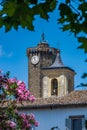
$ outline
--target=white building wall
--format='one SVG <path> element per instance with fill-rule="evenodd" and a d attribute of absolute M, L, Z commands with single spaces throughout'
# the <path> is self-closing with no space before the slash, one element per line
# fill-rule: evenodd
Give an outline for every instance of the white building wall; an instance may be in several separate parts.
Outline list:
<path fill-rule="evenodd" d="M 70 116 L 71 116 L 85 115 L 85 116 L 87 120 L 87 107 L 85 108 L 67 108 L 63 109 L 63 108 L 58 109 L 60 108 L 56 109 L 42 109 L 30 110 L 26 109 L 28 110 L 22 110 L 22 112 L 31 113 L 33 113 L 35 116 L 37 121 L 38 120 L 40 123 L 39 127 L 36 127 L 35 130 L 51 130 L 52 127 L 56 127 L 57 125 L 60 129 L 61 130 L 66 130 L 65 123 L 65 119 L 66 119 Z"/>

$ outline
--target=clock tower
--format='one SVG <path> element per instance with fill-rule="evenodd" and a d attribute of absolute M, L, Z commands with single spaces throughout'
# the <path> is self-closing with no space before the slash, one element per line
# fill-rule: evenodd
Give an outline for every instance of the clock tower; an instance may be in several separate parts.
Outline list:
<path fill-rule="evenodd" d="M 75 73 L 74 70 L 64 65 L 61 59 L 60 52 L 61 51 L 57 49 L 49 46 L 48 42 L 44 39 L 44 34 L 42 34 L 42 38 L 40 42 L 38 43 L 36 47 L 29 48 L 27 49 L 28 63 L 28 79 L 29 89 L 32 94 L 37 98 L 42 98 L 55 97 L 53 96 L 59 97 L 63 96 L 69 93 L 74 90 L 74 77 Z"/>
<path fill-rule="evenodd" d="M 50 66 L 53 62 L 55 58 L 57 50 L 57 49 L 49 47 L 49 46 L 48 42 L 44 39 L 44 34 L 42 34 L 41 40 L 37 46 L 35 47 L 29 48 L 27 49 L 28 63 L 28 84 L 30 92 L 36 97 L 39 98 L 37 97 L 42 97 L 43 92 L 42 91 L 42 81 L 43 77 L 42 72 L 42 68 Z"/>

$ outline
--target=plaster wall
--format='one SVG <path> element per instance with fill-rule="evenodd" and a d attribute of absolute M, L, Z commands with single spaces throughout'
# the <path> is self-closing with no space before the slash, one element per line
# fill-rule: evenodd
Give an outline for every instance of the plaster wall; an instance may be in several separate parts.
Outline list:
<path fill-rule="evenodd" d="M 40 123 L 39 127 L 36 127 L 35 130 L 51 130 L 52 127 L 54 127 L 58 126 L 60 129 L 58 130 L 66 130 L 65 120 L 70 116 L 75 116 L 84 115 L 86 120 L 87 118 L 87 107 L 83 108 L 66 108 L 50 109 L 40 109 L 32 110 L 34 109 L 30 110 L 26 109 L 20 111 L 27 113 L 27 114 L 29 113 L 33 113 L 35 116 L 37 121 L 38 120 Z"/>

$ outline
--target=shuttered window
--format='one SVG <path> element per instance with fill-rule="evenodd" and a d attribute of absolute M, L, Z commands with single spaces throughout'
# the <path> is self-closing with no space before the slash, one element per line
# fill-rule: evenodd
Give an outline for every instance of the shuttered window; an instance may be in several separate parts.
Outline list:
<path fill-rule="evenodd" d="M 84 116 L 74 116 L 70 117 L 67 119 L 66 120 L 66 130 L 85 130 L 85 120 Z"/>
<path fill-rule="evenodd" d="M 66 119 L 66 130 L 71 130 L 71 125 L 72 127 L 71 123 L 71 119 L 67 118 L 69 119 Z"/>

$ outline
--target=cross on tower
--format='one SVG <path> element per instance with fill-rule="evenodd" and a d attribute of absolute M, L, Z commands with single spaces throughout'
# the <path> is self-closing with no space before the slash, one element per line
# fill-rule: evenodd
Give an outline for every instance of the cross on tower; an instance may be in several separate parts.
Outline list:
<path fill-rule="evenodd" d="M 41 36 L 43 42 L 44 40 L 45 42 L 45 34 L 43 32 Z"/>

